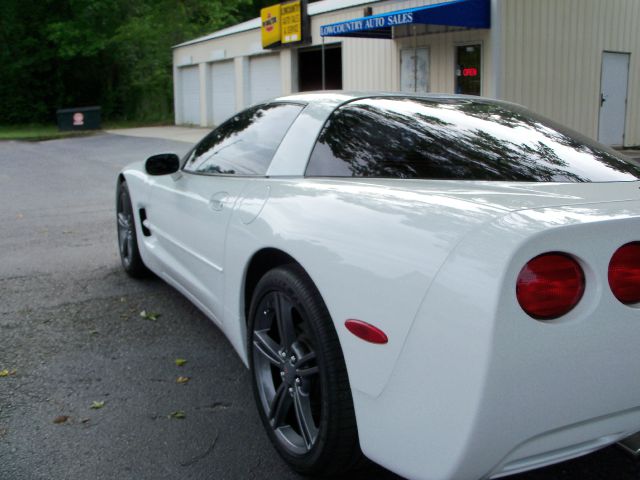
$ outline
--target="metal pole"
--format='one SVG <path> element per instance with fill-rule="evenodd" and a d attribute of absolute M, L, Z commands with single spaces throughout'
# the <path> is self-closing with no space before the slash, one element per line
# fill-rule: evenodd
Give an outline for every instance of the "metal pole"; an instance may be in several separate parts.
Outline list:
<path fill-rule="evenodd" d="M 325 62 L 325 41 L 323 36 L 322 39 L 322 90 L 326 90 L 326 81 Z"/>
<path fill-rule="evenodd" d="M 414 74 L 414 93 L 418 93 L 418 86 L 417 82 L 418 78 L 418 65 L 417 46 L 417 42 L 416 25 L 414 24 L 412 25 L 413 35 L 413 44 Z"/>

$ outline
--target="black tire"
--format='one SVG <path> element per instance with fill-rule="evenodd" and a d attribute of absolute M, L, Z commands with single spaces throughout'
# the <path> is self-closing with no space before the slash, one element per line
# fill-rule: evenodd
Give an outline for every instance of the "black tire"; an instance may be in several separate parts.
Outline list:
<path fill-rule="evenodd" d="M 253 389 L 260 417 L 271 441 L 282 458 L 295 470 L 303 475 L 334 476 L 368 465 L 360 450 L 351 392 L 344 360 L 337 335 L 325 304 L 308 275 L 298 265 L 287 265 L 268 271 L 258 283 L 252 298 L 249 316 L 248 347 Z"/>
<path fill-rule="evenodd" d="M 122 265 L 127 274 L 135 278 L 142 278 L 148 275 L 149 271 L 145 265 L 141 257 L 138 246 L 135 224 L 135 215 L 126 181 L 123 180 L 118 183 L 116 195 L 117 228 L 118 234 L 118 246 Z"/>

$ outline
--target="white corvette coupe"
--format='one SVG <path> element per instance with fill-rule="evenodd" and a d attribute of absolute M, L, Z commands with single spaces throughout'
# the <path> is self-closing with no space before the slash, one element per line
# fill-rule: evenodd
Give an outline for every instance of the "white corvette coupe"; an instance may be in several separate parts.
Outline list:
<path fill-rule="evenodd" d="M 299 473 L 326 476 L 362 468 L 367 458 L 408 478 L 467 480 L 505 476 L 579 456 L 624 439 L 633 445 L 640 425 L 640 170 L 615 152 L 517 106 L 477 97 L 333 93 L 296 94 L 249 108 L 213 130 L 181 160 L 174 154 L 159 154 L 123 169 L 116 184 L 119 245 L 124 270 L 136 278 L 151 270 L 185 295 L 220 327 L 251 371 L 256 403 L 266 431 L 279 454 Z"/>

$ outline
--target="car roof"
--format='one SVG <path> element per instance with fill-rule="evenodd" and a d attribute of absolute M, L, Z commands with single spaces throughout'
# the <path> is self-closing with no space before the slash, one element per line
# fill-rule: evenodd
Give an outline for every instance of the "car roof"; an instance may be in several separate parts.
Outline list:
<path fill-rule="evenodd" d="M 274 176 L 304 175 L 304 171 L 316 139 L 325 123 L 334 110 L 346 103 L 356 100 L 370 98 L 408 98 L 425 99 L 436 102 L 446 103 L 447 101 L 464 99 L 473 102 L 505 103 L 493 99 L 463 95 L 439 94 L 417 94 L 402 92 L 393 93 L 387 92 L 372 92 L 333 90 L 323 90 L 321 91 L 298 93 L 274 99 L 270 102 L 292 102 L 305 104 L 305 108 L 296 119 L 289 129 L 272 160 L 267 175 Z"/>
<path fill-rule="evenodd" d="M 426 93 L 422 94 L 405 92 L 371 91 L 326 90 L 302 92 L 276 98 L 274 101 L 283 101 L 302 102 L 311 104 L 318 103 L 324 104 L 328 107 L 334 107 L 358 99 L 387 97 L 391 98 L 395 97 L 423 99 L 430 100 L 436 102 L 440 101 L 443 102 L 462 99 L 476 103 L 490 103 L 505 106 L 518 106 L 512 103 L 498 100 L 492 98 L 470 95 L 435 93 Z"/>
<path fill-rule="evenodd" d="M 380 92 L 344 91 L 337 90 L 333 91 L 319 91 L 299 93 L 277 98 L 270 102 L 294 102 L 306 104 L 304 108 L 287 132 L 271 162 L 267 176 L 303 176 L 307 161 L 311 154 L 316 140 L 326 121 L 334 111 L 342 105 L 355 100 L 371 98 L 412 98 L 444 103 L 463 100 L 475 103 L 489 103 L 499 105 L 511 109 L 518 106 L 493 99 L 475 96 L 444 94 L 417 94 L 402 92 L 393 93 L 387 92 Z"/>

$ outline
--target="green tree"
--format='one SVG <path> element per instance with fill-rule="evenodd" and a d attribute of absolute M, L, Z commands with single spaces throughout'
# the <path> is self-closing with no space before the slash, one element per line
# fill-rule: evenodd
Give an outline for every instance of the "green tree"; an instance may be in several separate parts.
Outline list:
<path fill-rule="evenodd" d="M 0 5 L 0 40 L 3 44 L 0 54 L 0 123 L 39 122 L 53 121 L 56 108 L 75 106 L 102 105 L 104 118 L 119 119 L 162 120 L 172 118 L 172 46 L 183 41 L 210 33 L 253 16 L 253 3 L 249 0 L 1 0 Z"/>

